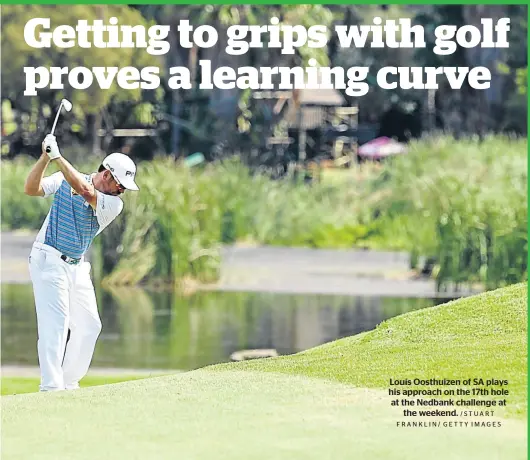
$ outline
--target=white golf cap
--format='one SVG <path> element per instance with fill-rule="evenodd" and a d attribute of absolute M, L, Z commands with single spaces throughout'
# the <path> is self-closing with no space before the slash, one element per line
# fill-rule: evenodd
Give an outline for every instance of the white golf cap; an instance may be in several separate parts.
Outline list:
<path fill-rule="evenodd" d="M 140 189 L 134 180 L 136 173 L 136 165 L 130 157 L 121 153 L 111 153 L 102 162 L 103 166 L 109 170 L 117 181 L 124 187 L 127 189 L 136 191 Z"/>

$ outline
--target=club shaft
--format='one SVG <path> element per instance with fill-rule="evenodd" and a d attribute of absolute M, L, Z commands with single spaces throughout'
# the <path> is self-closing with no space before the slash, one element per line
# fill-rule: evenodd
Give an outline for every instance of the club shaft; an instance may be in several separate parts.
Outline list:
<path fill-rule="evenodd" d="M 51 132 L 52 136 L 54 133 L 55 129 L 58 119 L 60 115 L 63 103 L 61 100 L 61 102 L 55 118 L 53 126 Z"/>

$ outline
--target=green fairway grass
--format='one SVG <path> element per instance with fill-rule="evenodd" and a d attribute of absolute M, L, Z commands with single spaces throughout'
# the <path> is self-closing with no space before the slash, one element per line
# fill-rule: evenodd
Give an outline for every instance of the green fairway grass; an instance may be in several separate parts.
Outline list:
<path fill-rule="evenodd" d="M 375 330 L 329 343 L 294 355 L 265 360 L 247 361 L 235 364 L 222 364 L 210 368 L 218 370 L 244 370 L 278 372 L 322 378 L 362 387 L 377 388 L 388 388 L 390 379 L 436 378 L 459 379 L 471 378 L 494 379 L 507 379 L 509 384 L 506 410 L 502 410 L 504 415 L 527 418 L 527 285 L 521 283 L 510 287 L 462 299 L 435 307 L 409 313 L 387 320 Z"/>
<path fill-rule="evenodd" d="M 1 395 L 10 395 L 30 393 L 39 391 L 40 378 L 34 377 L 1 377 Z M 122 376 L 86 376 L 80 383 L 81 388 L 87 387 L 110 384 L 139 379 L 146 377 L 133 375 L 129 376 L 124 375 Z"/>
<path fill-rule="evenodd" d="M 526 341 L 527 295 L 526 286 L 519 285 L 398 317 L 381 324 L 376 330 L 309 350 L 293 356 L 215 366 L 190 372 L 81 389 L 73 392 L 39 393 L 2 397 L 2 459 L 46 460 L 67 458 L 71 460 L 98 459 L 214 459 L 247 460 L 306 459 L 463 460 L 526 459 L 526 401 L 522 392 L 526 387 Z M 452 422 L 467 423 L 478 420 L 498 423 L 498 427 L 402 427 L 397 424 L 405 420 L 401 407 L 390 406 L 394 397 L 388 394 L 388 378 L 496 378 L 509 380 L 508 407 L 492 416 L 450 418 Z M 413 421 L 444 423 L 448 418 L 421 417 Z"/>

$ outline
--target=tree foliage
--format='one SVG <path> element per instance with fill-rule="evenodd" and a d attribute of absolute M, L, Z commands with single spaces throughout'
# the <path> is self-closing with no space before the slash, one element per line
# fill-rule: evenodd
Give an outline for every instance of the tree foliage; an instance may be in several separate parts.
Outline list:
<path fill-rule="evenodd" d="M 201 89 L 199 60 L 211 60 L 212 71 L 222 66 L 232 67 L 305 66 L 312 57 L 322 66 L 369 66 L 369 93 L 359 98 L 343 95 L 348 105 L 359 105 L 359 122 L 372 126 L 377 125 L 396 101 L 411 108 L 413 101 L 424 114 L 431 100 L 424 90 L 383 90 L 378 87 L 375 77 L 379 69 L 386 66 L 435 66 L 470 67 L 483 65 L 492 70 L 492 88 L 486 91 L 478 91 L 465 85 L 460 91 L 455 91 L 442 81 L 436 93 L 436 118 L 438 126 L 449 132 L 468 133 L 491 131 L 513 131 L 526 134 L 527 106 L 527 5 L 286 5 L 71 5 L 64 7 L 41 5 L 4 5 L 2 9 L 2 55 L 1 84 L 2 98 L 10 100 L 15 111 L 31 115 L 31 124 L 51 124 L 53 109 L 63 96 L 72 100 L 84 132 L 89 134 L 80 141 L 95 140 L 103 109 L 111 116 L 114 127 L 165 124 L 160 145 L 168 153 L 212 150 L 214 145 L 259 145 L 278 128 L 278 116 L 272 114 L 271 106 L 254 103 L 250 90 Z M 144 49 L 124 48 L 57 48 L 33 49 L 24 42 L 24 27 L 29 18 L 50 17 L 52 28 L 61 24 L 76 25 L 78 20 L 103 20 L 105 24 L 114 15 L 121 24 L 149 26 L 153 24 L 169 25 L 171 50 L 164 56 L 151 56 Z M 74 90 L 63 75 L 64 90 L 41 89 L 38 97 L 24 97 L 25 77 L 23 69 L 27 67 L 135 67 L 158 66 L 161 72 L 161 87 L 156 91 L 124 90 L 115 83 L 107 90 L 101 90 L 95 82 L 88 90 Z M 232 25 L 267 25 L 274 16 L 280 18 L 280 24 L 311 26 L 319 24 L 326 25 L 330 31 L 328 46 L 323 48 L 301 47 L 292 55 L 284 55 L 279 48 L 252 48 L 242 56 L 232 56 L 225 52 L 227 28 Z M 428 45 L 425 49 L 397 48 L 340 48 L 332 31 L 335 24 L 353 25 L 372 24 L 375 15 L 385 19 L 411 18 L 414 24 L 423 24 Z M 460 49 L 451 56 L 438 56 L 432 52 L 434 28 L 441 24 L 463 25 L 469 23 L 480 25 L 480 17 L 510 17 L 509 49 Z M 177 25 L 185 18 L 195 27 L 207 24 L 219 30 L 219 42 L 211 49 L 185 48 L 178 41 Z M 175 91 L 167 86 L 167 70 L 174 66 L 188 67 L 193 78 L 193 89 Z M 36 139 L 44 132 L 42 127 L 34 130 Z"/>
<path fill-rule="evenodd" d="M 2 5 L 2 80 L 1 85 L 2 95 L 17 101 L 19 106 L 27 107 L 31 98 L 22 96 L 25 88 L 25 76 L 22 69 L 26 66 L 65 67 L 71 69 L 78 66 L 91 67 L 124 67 L 129 66 L 140 68 L 147 66 L 160 66 L 159 58 L 149 55 L 144 49 L 128 48 L 81 48 L 77 46 L 63 49 L 53 45 L 49 48 L 36 49 L 27 45 L 24 39 L 24 26 L 31 18 L 51 18 L 51 29 L 59 25 L 75 26 L 80 19 L 87 20 L 89 24 L 96 19 L 108 20 L 111 16 L 117 17 L 120 24 L 142 25 L 148 28 L 151 24 L 136 10 L 123 5 L 71 5 L 60 7 L 48 5 Z M 63 76 L 64 91 L 40 90 L 39 99 L 46 99 L 52 96 L 57 100 L 63 97 L 69 98 L 77 109 L 81 108 L 85 114 L 95 113 L 108 104 L 111 98 L 140 100 L 142 96 L 140 89 L 132 90 L 123 90 L 115 83 L 107 90 L 102 90 L 95 84 L 86 90 L 74 90 L 68 83 L 68 78 Z"/>

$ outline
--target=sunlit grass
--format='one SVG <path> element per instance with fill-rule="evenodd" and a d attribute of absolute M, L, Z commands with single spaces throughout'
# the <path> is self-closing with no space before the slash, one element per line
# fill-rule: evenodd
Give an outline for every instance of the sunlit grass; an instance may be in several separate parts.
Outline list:
<path fill-rule="evenodd" d="M 207 368 L 226 371 L 241 370 L 293 374 L 327 379 L 360 387 L 387 389 L 390 385 L 390 380 L 423 379 L 450 379 L 463 381 L 469 378 L 483 379 L 483 385 L 476 386 L 488 390 L 502 388 L 496 385 L 486 386 L 488 380 L 507 380 L 508 396 L 496 397 L 489 396 L 482 399 L 508 400 L 506 406 L 496 406 L 497 413 L 517 418 L 527 418 L 527 325 L 528 319 L 527 286 L 522 283 L 475 296 L 465 298 L 437 306 L 407 313 L 384 321 L 375 330 L 331 342 L 294 355 L 262 360 L 247 361 L 235 364 L 221 364 Z M 409 389 L 429 388 L 421 385 L 409 385 Z M 457 387 L 467 388 L 462 384 Z"/>
<path fill-rule="evenodd" d="M 9 377 L 3 376 L 1 379 L 1 395 L 14 395 L 39 392 L 40 379 L 37 377 Z M 80 383 L 80 387 L 82 388 L 101 385 L 105 385 L 139 379 L 146 378 L 146 376 L 122 375 L 124 376 L 86 376 Z"/>
<path fill-rule="evenodd" d="M 401 460 L 438 460 L 441 453 L 455 452 L 450 458 L 470 460 L 507 458 L 526 460 L 527 436 L 526 366 L 527 350 L 527 289 L 525 283 L 389 319 L 373 331 L 343 339 L 290 356 L 214 366 L 195 371 L 52 394 L 25 394 L 2 397 L 2 458 L 15 459 L 50 458 L 81 460 L 96 458 L 143 458 L 290 459 L 351 458 Z M 452 399 L 507 400 L 507 405 L 490 408 L 495 414 L 466 416 L 462 410 L 480 410 L 484 407 L 459 407 L 456 417 L 404 417 L 402 407 L 390 404 L 396 397 L 389 394 L 390 379 L 453 379 L 482 378 L 485 382 L 489 379 L 508 380 L 509 396 L 465 396 Z M 400 428 L 399 421 L 454 423 L 434 428 Z M 481 422 L 498 423 L 496 428 L 456 426 L 456 422 Z"/>

